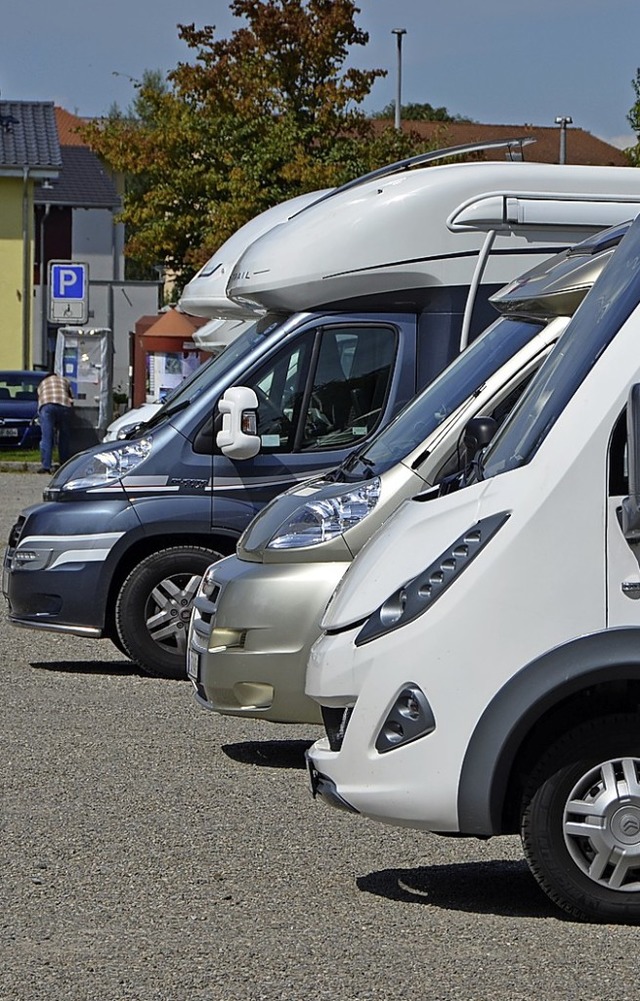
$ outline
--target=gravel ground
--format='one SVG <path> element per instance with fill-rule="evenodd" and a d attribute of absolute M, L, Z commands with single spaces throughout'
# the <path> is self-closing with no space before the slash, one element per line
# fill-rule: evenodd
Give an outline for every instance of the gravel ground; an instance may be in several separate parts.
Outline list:
<path fill-rule="evenodd" d="M 21 630 L 9 625 L 5 613 L 0 621 L 2 797 L 0 819 L 0 998 L 4 1001 L 296 1001 L 393 1001 L 408 998 L 516 1001 L 533 998 L 625 1001 L 638 998 L 636 929 L 572 923 L 549 904 L 530 876 L 515 837 L 481 842 L 448 839 L 385 827 L 314 804 L 307 790 L 302 752 L 321 731 L 216 717 L 197 708 L 188 684 L 141 677 L 110 643 Z M 20 507 L 40 499 L 43 478 L 31 473 L 0 473 L 0 537 L 3 543 Z"/>

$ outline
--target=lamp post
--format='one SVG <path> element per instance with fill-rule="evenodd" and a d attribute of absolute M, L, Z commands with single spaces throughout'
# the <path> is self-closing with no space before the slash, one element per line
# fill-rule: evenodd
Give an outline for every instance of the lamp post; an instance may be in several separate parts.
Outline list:
<path fill-rule="evenodd" d="M 560 125 L 560 141 L 559 164 L 566 164 L 566 133 L 567 125 L 572 124 L 573 120 L 571 116 L 559 116 L 555 118 L 555 124 Z"/>
<path fill-rule="evenodd" d="M 397 63 L 396 86 L 395 111 L 395 120 L 394 124 L 397 131 L 401 129 L 401 85 L 402 63 L 402 38 L 406 33 L 406 29 L 400 28 L 392 29 L 392 34 L 395 34 L 397 39 Z"/>

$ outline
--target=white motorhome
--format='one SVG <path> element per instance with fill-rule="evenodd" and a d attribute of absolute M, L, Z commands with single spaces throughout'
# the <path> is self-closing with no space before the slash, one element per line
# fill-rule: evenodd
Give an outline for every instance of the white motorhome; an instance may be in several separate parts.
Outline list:
<path fill-rule="evenodd" d="M 322 705 L 327 734 L 309 753 L 312 791 L 335 805 L 387 823 L 480 838 L 520 832 L 530 868 L 547 895 L 572 916 L 599 921 L 639 922 L 640 912 L 640 477 L 640 221 L 636 220 L 569 324 L 567 330 L 476 465 L 476 473 L 460 491 L 438 496 L 436 490 L 405 502 L 352 562 L 324 616 L 322 636 L 313 647 L 307 674 L 307 693 Z"/>
<path fill-rule="evenodd" d="M 405 169 L 395 164 L 373 177 L 331 192 L 253 242 L 238 259 L 226 287 L 229 298 L 238 303 L 275 312 L 342 308 L 374 310 L 393 309 L 427 315 L 433 375 L 494 318 L 485 300 L 516 276 L 588 235 L 584 227 L 605 228 L 630 218 L 629 202 L 638 204 L 639 195 L 636 169 L 498 161 L 439 164 L 432 162 L 452 151 L 438 151 L 405 162 L 427 164 L 428 169 Z"/>
<path fill-rule="evenodd" d="M 455 473 L 465 461 L 465 449 L 460 442 L 465 425 L 476 415 L 501 421 L 560 335 L 627 229 L 628 224 L 600 232 L 521 277 L 490 300 L 501 316 L 391 422 L 368 443 L 355 450 L 330 476 L 310 481 L 275 498 L 253 520 L 239 541 L 236 554 L 211 565 L 203 576 L 190 621 L 187 667 L 200 706 L 223 714 L 293 723 L 321 723 L 320 706 L 303 693 L 310 647 L 319 634 L 320 623 L 326 604 L 353 557 L 402 501 Z"/>

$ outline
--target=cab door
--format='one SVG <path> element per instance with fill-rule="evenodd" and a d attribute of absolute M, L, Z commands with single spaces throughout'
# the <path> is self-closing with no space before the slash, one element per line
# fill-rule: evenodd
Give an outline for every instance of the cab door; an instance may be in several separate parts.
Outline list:
<path fill-rule="evenodd" d="M 218 451 L 214 434 L 198 436 L 194 447 L 202 449 L 201 442 L 213 449 L 213 522 L 217 520 L 224 499 L 240 505 L 247 522 L 267 501 L 299 481 L 335 468 L 351 451 L 382 427 L 415 392 L 415 319 L 408 317 L 392 321 L 376 319 L 369 321 L 333 318 L 298 331 L 240 381 L 254 390 L 258 398 L 257 431 L 260 438 L 260 453 L 250 460 L 231 460 Z"/>

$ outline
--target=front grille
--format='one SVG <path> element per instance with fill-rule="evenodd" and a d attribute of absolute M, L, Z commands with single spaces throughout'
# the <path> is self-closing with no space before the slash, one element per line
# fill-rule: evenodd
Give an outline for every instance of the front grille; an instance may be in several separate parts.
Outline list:
<path fill-rule="evenodd" d="M 330 749 L 335 752 L 340 752 L 349 721 L 354 708 L 332 708 L 321 705 L 321 711 L 327 737 L 329 741 Z"/>

